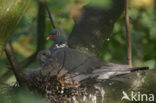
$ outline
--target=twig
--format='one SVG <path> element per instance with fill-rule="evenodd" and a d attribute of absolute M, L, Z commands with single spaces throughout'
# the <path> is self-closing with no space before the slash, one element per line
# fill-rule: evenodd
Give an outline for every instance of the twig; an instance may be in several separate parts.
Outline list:
<path fill-rule="evenodd" d="M 9 41 L 7 44 L 6 42 L 6 45 L 5 52 L 9 61 L 12 68 L 12 70 L 16 78 L 16 79 L 20 86 L 22 86 L 22 79 L 19 71 L 17 70 L 21 70 L 18 68 L 20 68 L 18 64 L 14 55 L 12 47 Z"/>
<path fill-rule="evenodd" d="M 47 1 L 46 3 L 46 7 L 49 17 L 51 24 L 53 28 L 57 28 L 56 27 L 53 20 L 52 15 L 48 6 Z"/>
<path fill-rule="evenodd" d="M 129 20 L 128 7 L 128 0 L 125 0 L 125 19 L 126 27 L 126 31 L 127 45 L 127 52 L 128 60 L 128 64 L 131 68 L 132 66 L 132 52 L 131 39 L 130 31 L 129 26 Z"/>

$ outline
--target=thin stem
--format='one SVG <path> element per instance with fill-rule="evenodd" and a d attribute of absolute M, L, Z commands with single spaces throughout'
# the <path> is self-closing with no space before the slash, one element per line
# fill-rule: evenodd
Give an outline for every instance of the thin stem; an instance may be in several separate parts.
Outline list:
<path fill-rule="evenodd" d="M 130 31 L 129 26 L 129 19 L 128 6 L 128 0 L 125 0 L 125 19 L 126 27 L 126 31 L 127 45 L 127 52 L 128 60 L 128 64 L 131 68 L 132 66 L 132 52 L 131 39 Z"/>
<path fill-rule="evenodd" d="M 53 28 L 57 28 L 56 27 L 54 23 L 52 15 L 48 6 L 47 1 L 46 3 L 46 7 L 49 17 L 51 24 Z"/>

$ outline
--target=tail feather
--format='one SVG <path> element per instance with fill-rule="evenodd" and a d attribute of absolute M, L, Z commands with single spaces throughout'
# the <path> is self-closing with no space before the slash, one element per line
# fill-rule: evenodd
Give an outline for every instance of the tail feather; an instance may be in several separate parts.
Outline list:
<path fill-rule="evenodd" d="M 133 72 L 143 70 L 149 70 L 149 67 L 133 67 L 135 68 L 130 68 L 130 71 Z"/>

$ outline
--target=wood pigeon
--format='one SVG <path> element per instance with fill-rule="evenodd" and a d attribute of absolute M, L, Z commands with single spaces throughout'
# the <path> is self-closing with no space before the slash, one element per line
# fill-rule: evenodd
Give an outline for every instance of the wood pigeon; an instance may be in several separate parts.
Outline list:
<path fill-rule="evenodd" d="M 67 42 L 67 37 L 65 31 L 64 31 L 60 29 L 53 29 L 50 34 L 50 36 L 46 39 L 51 39 L 54 41 L 52 45 L 49 50 L 44 50 L 38 53 L 37 58 L 40 65 L 43 69 L 48 67 L 48 69 L 55 69 L 50 67 L 52 66 L 54 62 L 52 61 L 55 61 L 60 65 L 62 69 L 60 70 L 51 70 L 51 72 L 59 73 L 61 74 L 59 75 L 64 75 L 68 73 L 69 73 L 74 77 L 72 78 L 78 81 L 80 81 L 88 78 L 107 79 L 108 79 L 117 75 L 129 73 L 132 71 L 130 67 L 127 65 L 122 65 L 111 63 L 106 62 L 103 60 L 95 57 L 89 56 L 86 54 L 74 49 L 68 47 Z M 53 74 L 55 73 L 51 73 Z M 57 71 L 59 72 L 56 72 Z"/>

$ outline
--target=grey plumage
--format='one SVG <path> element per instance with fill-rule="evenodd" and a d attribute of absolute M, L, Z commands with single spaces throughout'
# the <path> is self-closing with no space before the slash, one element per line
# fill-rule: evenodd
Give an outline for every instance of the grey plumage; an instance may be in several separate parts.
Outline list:
<path fill-rule="evenodd" d="M 51 50 L 51 55 L 49 57 L 45 58 L 47 57 L 44 55 L 43 55 L 41 56 L 41 53 L 42 53 L 44 54 L 44 51 L 42 52 L 40 53 L 41 59 L 42 57 L 44 60 L 40 60 L 42 61 L 46 61 L 45 63 L 41 64 L 42 65 L 44 64 L 43 69 L 47 68 L 49 69 L 53 69 L 55 68 L 51 68 L 54 62 L 49 59 L 53 59 L 62 67 L 60 72 L 62 76 L 63 75 L 67 73 L 72 74 L 72 76 L 75 78 L 72 78 L 78 81 L 89 78 L 94 78 L 96 77 L 98 79 L 108 79 L 111 77 L 122 74 L 128 73 L 130 72 L 130 68 L 126 65 L 120 65 L 112 63 L 109 63 L 97 58 L 89 56 L 85 54 L 74 49 L 68 48 L 59 48 L 61 49 L 56 49 L 52 51 Z M 56 70 L 50 70 L 52 71 L 56 73 L 57 73 L 58 69 L 54 69 Z M 48 54 L 50 51 L 50 50 L 46 50 L 45 52 L 49 51 Z"/>
<path fill-rule="evenodd" d="M 129 73 L 130 71 L 130 67 L 127 65 L 122 65 L 111 63 L 106 62 L 103 60 L 99 59 L 95 57 L 88 56 L 88 55 L 77 50 L 70 48 L 67 47 L 67 46 L 60 48 L 56 48 L 56 46 L 55 45 L 59 43 L 59 45 L 63 44 L 67 44 L 67 39 L 66 35 L 64 31 L 59 29 L 54 29 L 51 33 L 51 35 L 56 35 L 54 39 L 53 38 L 54 42 L 52 46 L 49 50 L 40 51 L 37 57 L 38 57 L 39 64 L 43 67 L 41 68 L 47 68 L 52 69 L 49 67 L 52 67 L 49 65 L 53 65 L 54 62 L 53 62 L 54 58 L 55 60 L 61 67 L 60 73 L 63 75 L 67 73 L 69 73 L 73 76 L 75 80 L 79 81 L 88 78 L 107 79 L 108 79 L 111 77 L 122 74 Z M 46 66 L 43 65 L 47 64 L 46 65 Z M 53 60 L 51 60 L 52 58 Z M 51 68 L 53 69 L 55 68 Z M 55 70 L 51 70 L 53 71 Z M 56 71 L 55 73 L 57 73 Z"/>
<path fill-rule="evenodd" d="M 54 36 L 52 39 L 54 42 L 52 46 L 50 48 L 51 52 L 52 50 L 57 48 L 56 45 L 58 45 L 58 46 L 63 44 L 67 45 L 67 39 L 66 32 L 64 30 L 60 29 L 54 29 L 50 32 L 51 33 L 49 34 Z"/>
<path fill-rule="evenodd" d="M 44 51 L 40 51 L 37 55 L 37 58 L 38 62 L 42 68 L 46 63 L 48 59 L 49 60 L 51 57 L 51 52 L 48 50 L 42 50 Z"/>

